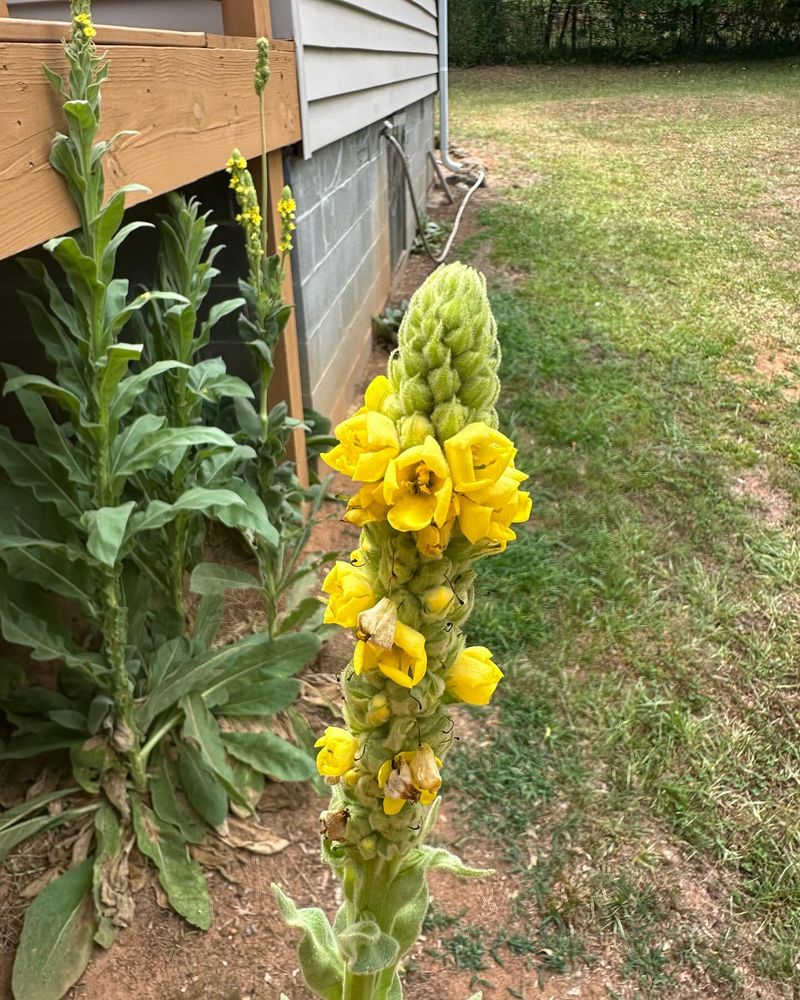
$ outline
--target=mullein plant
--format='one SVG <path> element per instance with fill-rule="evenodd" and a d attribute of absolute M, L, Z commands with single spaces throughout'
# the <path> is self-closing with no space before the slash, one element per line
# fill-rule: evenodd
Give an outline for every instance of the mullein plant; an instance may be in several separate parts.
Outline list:
<path fill-rule="evenodd" d="M 289 185 L 283 187 L 276 205 L 279 222 L 276 252 L 268 253 L 267 216 L 269 200 L 264 107 L 264 92 L 270 76 L 268 39 L 259 38 L 253 85 L 259 102 L 261 126 L 260 193 L 256 188 L 246 160 L 236 148 L 225 166 L 237 207 L 236 220 L 242 228 L 248 268 L 248 277 L 238 283 L 245 305 L 238 318 L 238 332 L 253 358 L 257 378 L 254 404 L 242 396 L 233 399 L 237 442 L 254 450 L 258 460 L 242 466 L 241 475 L 248 487 L 263 501 L 269 519 L 275 530 L 272 534 L 254 533 L 247 536 L 258 565 L 259 579 L 239 570 L 202 563 L 193 574 L 192 588 L 205 594 L 221 587 L 260 590 L 264 601 L 267 631 L 273 636 L 310 623 L 319 618 L 319 601 L 303 595 L 327 555 L 304 560 L 304 552 L 316 515 L 325 496 L 324 484 L 316 482 L 306 488 L 297 477 L 296 466 L 286 453 L 295 430 L 310 431 L 310 425 L 291 417 L 284 400 L 269 408 L 269 393 L 275 370 L 275 352 L 293 310 L 283 299 L 283 287 L 296 224 L 296 204 Z M 327 423 L 319 414 L 312 414 L 314 434 L 305 437 L 305 446 L 312 449 L 327 441 Z"/>
<path fill-rule="evenodd" d="M 27 909 L 11 982 L 16 1000 L 58 1000 L 82 973 L 96 943 L 107 948 L 134 916 L 128 861 L 133 844 L 152 864 L 173 908 L 197 928 L 211 926 L 211 905 L 201 867 L 186 847 L 202 840 L 210 827 L 225 837 L 230 808 L 250 815 L 265 774 L 283 780 L 307 779 L 313 772 L 312 757 L 268 731 L 253 732 L 249 720 L 289 706 L 298 693 L 292 676 L 320 647 L 317 634 L 251 635 L 237 643 L 212 648 L 218 594 L 201 604 L 192 636 L 164 634 L 148 574 L 147 537 L 189 510 L 211 517 L 217 507 L 245 510 L 247 502 L 233 490 L 186 484 L 168 499 L 156 498 L 164 469 L 175 470 L 191 448 L 209 457 L 240 448 L 229 434 L 185 420 L 171 427 L 164 413 L 137 412 L 137 404 L 153 381 L 171 372 L 192 372 L 186 362 L 169 357 L 132 372 L 129 367 L 143 359 L 143 345 L 119 339 L 137 313 L 155 301 L 186 309 L 191 299 L 174 291 L 144 292 L 130 299 L 128 281 L 115 275 L 117 249 L 141 223 L 122 224 L 127 187 L 104 199 L 103 159 L 115 140 L 99 141 L 101 91 L 109 66 L 96 51 L 88 0 L 74 0 L 71 37 L 65 46 L 68 75 L 45 71 L 62 99 L 67 131 L 53 140 L 50 163 L 64 180 L 79 215 L 78 231 L 45 244 L 50 266 L 61 271 L 60 287 L 40 260 L 22 261 L 40 293 L 24 295 L 32 324 L 56 375 L 53 380 L 7 367 L 5 391 L 16 395 L 31 424 L 35 443 L 19 442 L 0 426 L 0 564 L 0 628 L 6 641 L 27 648 L 33 661 L 53 665 L 46 684 L 29 683 L 10 660 L 0 662 L 0 704 L 12 733 L 0 749 L 0 760 L 20 760 L 56 750 L 69 753 L 70 785 L 42 791 L 0 814 L 0 862 L 27 838 L 66 825 L 79 828 L 83 856 L 46 886 Z"/>
<path fill-rule="evenodd" d="M 463 629 L 474 602 L 475 562 L 503 550 L 516 537 L 512 526 L 529 519 L 531 499 L 519 486 L 528 477 L 514 466 L 516 447 L 497 428 L 499 346 L 483 278 L 469 266 L 454 264 L 438 269 L 414 295 L 400 329 L 398 345 L 388 364 L 388 377 L 378 376 L 367 389 L 362 409 L 335 428 L 339 444 L 322 458 L 335 470 L 362 484 L 347 504 L 345 520 L 362 527 L 360 543 L 348 561 L 337 562 L 322 585 L 328 597 L 324 620 L 355 632 L 355 653 L 342 675 L 344 726 L 329 726 L 318 740 L 318 770 L 333 787 L 330 807 L 322 814 L 323 854 L 341 880 L 344 899 L 332 926 L 319 908 L 300 910 L 274 886 L 286 923 L 303 931 L 299 957 L 308 986 L 326 1000 L 398 1000 L 403 994 L 397 966 L 419 935 L 428 902 L 426 872 L 439 867 L 463 875 L 487 874 L 467 868 L 446 850 L 425 843 L 436 818 L 444 761 L 455 737 L 450 704 L 487 705 L 503 675 L 486 647 L 466 645 Z"/>

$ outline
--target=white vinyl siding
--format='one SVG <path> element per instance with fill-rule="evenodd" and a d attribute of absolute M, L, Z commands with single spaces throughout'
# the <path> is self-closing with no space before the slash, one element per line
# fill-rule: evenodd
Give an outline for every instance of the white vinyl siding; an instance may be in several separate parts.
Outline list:
<path fill-rule="evenodd" d="M 436 0 L 292 0 L 295 36 L 297 44 L 303 126 L 303 152 L 307 158 L 316 150 L 393 114 L 437 90 L 438 48 Z"/>

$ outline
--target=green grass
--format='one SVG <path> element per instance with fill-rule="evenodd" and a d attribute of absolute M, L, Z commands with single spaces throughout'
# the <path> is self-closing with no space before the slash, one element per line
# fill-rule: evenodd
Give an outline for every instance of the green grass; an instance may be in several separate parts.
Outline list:
<path fill-rule="evenodd" d="M 800 66 L 785 63 L 633 70 L 544 68 L 454 73 L 452 133 L 476 150 L 490 153 L 504 177 L 465 252 L 491 239 L 492 262 L 519 277 L 492 294 L 504 349 L 502 419 L 520 446 L 519 465 L 531 473 L 535 515 L 505 555 L 484 563 L 470 639 L 490 645 L 509 670 L 491 745 L 454 756 L 455 780 L 468 791 L 483 833 L 502 842 L 507 864 L 525 874 L 516 908 L 525 936 L 545 949 L 548 970 L 559 971 L 606 947 L 617 947 L 619 973 L 645 996 L 703 996 L 712 985 L 746 996 L 753 974 L 771 979 L 779 990 L 800 989 L 800 680 L 800 545 L 793 516 L 800 498 L 800 428 L 794 359 L 800 339 Z M 698 882 L 707 886 L 715 930 L 697 934 L 685 898 Z M 735 481 L 747 476 L 759 487 L 736 491 Z"/>

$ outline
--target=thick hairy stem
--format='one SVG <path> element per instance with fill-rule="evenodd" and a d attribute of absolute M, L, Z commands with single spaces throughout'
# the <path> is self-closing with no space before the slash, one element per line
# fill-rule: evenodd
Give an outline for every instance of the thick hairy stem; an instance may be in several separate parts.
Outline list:
<path fill-rule="evenodd" d="M 127 636 L 127 610 L 121 602 L 121 589 L 118 575 L 114 569 L 108 569 L 103 588 L 103 599 L 104 607 L 103 618 L 104 650 L 111 670 L 113 690 L 117 716 L 115 739 L 118 748 L 127 758 L 134 785 L 139 792 L 146 789 L 146 774 L 141 752 L 141 741 L 134 715 L 133 696 L 127 670 L 125 651 Z"/>

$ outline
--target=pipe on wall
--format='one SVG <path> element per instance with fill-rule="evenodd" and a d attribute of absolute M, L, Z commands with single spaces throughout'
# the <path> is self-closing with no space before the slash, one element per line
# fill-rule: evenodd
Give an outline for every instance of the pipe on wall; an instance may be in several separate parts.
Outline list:
<path fill-rule="evenodd" d="M 448 48 L 448 0 L 438 0 L 438 67 L 440 116 L 439 141 L 440 156 L 443 164 L 450 170 L 457 173 L 463 171 L 463 166 L 449 158 L 449 89 Z"/>

